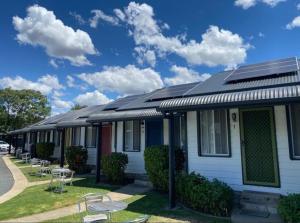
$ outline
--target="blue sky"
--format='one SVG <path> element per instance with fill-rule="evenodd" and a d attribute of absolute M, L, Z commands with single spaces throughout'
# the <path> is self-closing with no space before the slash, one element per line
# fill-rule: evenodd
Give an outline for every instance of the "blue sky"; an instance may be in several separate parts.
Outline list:
<path fill-rule="evenodd" d="M 71 5 L 67 0 L 36 1 L 8 0 L 2 2 L 0 17 L 1 38 L 0 43 L 0 88 L 10 87 L 16 89 L 31 88 L 40 91 L 48 97 L 52 107 L 52 115 L 66 111 L 76 103 L 89 105 L 106 103 L 118 97 L 150 91 L 165 86 L 204 80 L 216 72 L 237 67 L 242 64 L 295 56 L 299 56 L 300 18 L 300 1 L 284 0 L 221 0 L 159 1 L 87 1 L 73 0 Z"/>

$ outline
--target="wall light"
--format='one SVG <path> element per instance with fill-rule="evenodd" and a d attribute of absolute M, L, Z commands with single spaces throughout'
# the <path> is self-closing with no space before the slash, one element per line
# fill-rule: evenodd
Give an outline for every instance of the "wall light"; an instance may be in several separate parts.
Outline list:
<path fill-rule="evenodd" d="M 232 119 L 235 123 L 237 120 L 237 114 L 236 113 L 232 113 L 231 117 L 232 115 Z"/>

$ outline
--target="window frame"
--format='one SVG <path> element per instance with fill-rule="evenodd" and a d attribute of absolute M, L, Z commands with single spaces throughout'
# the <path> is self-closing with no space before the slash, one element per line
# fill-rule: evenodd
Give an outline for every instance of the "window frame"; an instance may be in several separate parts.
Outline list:
<path fill-rule="evenodd" d="M 289 150 L 289 154 L 290 160 L 300 160 L 300 155 L 295 155 L 295 147 L 294 140 L 293 129 L 294 127 L 292 117 L 292 104 L 288 104 L 290 105 L 286 105 L 286 109 L 287 125 L 288 132 Z M 294 104 L 299 104 L 300 106 L 300 103 L 296 103 Z"/>
<path fill-rule="evenodd" d="M 123 152 L 141 152 L 141 122 L 142 124 L 141 120 L 125 120 L 127 121 L 123 121 Z M 125 123 L 130 121 L 131 121 L 133 121 L 131 122 L 138 121 L 139 123 L 139 145 L 138 150 L 134 150 L 133 147 L 131 150 L 127 150 L 125 147 Z M 132 132 L 133 136 L 133 142 L 134 140 L 134 135 Z"/>
<path fill-rule="evenodd" d="M 96 148 L 97 146 L 97 127 L 93 126 L 86 126 L 85 129 L 85 148 Z M 92 128 L 93 129 L 94 127 L 95 131 L 95 144 L 91 146 L 87 145 L 88 128 Z"/>
<path fill-rule="evenodd" d="M 214 110 L 212 111 L 219 110 L 223 110 L 226 112 L 227 128 L 227 134 L 228 150 L 228 154 L 202 154 L 201 149 L 201 133 L 200 118 L 200 114 L 201 110 L 197 111 L 197 134 L 198 152 L 198 156 L 201 157 L 215 157 L 226 158 L 230 158 L 232 157 L 231 148 L 231 140 L 230 121 L 230 110 L 228 109 L 206 109 L 209 110 Z"/>

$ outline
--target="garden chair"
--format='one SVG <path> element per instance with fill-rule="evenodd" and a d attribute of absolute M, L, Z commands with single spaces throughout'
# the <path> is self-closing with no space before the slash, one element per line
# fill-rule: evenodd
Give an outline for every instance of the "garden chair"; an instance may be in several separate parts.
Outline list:
<path fill-rule="evenodd" d="M 65 177 L 60 174 L 62 173 L 56 172 L 52 172 L 52 176 L 50 182 L 48 186 L 48 189 L 52 189 L 55 192 L 60 192 L 60 193 L 64 192 L 65 181 L 64 180 Z M 56 183 L 56 187 L 55 185 Z"/>
<path fill-rule="evenodd" d="M 79 213 L 82 213 L 81 205 L 83 201 L 84 202 L 85 208 L 88 214 L 87 215 L 82 217 L 82 221 L 85 223 L 100 222 L 105 222 L 109 220 L 110 220 L 110 213 L 106 212 L 94 212 L 89 210 L 89 205 L 99 202 L 103 202 L 106 199 L 110 201 L 111 201 L 111 198 L 109 196 L 98 193 L 90 193 L 85 195 L 78 201 L 78 207 Z"/>
<path fill-rule="evenodd" d="M 47 174 L 51 174 L 51 170 L 49 166 L 50 164 L 50 162 L 46 160 L 41 160 L 40 163 L 40 168 L 37 173 L 38 176 L 45 176 Z"/>
<path fill-rule="evenodd" d="M 68 182 L 71 187 L 73 184 L 73 177 L 75 173 L 74 171 L 70 171 L 70 173 L 67 173 L 64 178 L 65 184 L 68 184 Z"/>
<path fill-rule="evenodd" d="M 41 160 L 37 158 L 33 158 L 30 160 L 31 166 L 32 167 L 40 166 L 41 162 L 40 163 Z"/>
<path fill-rule="evenodd" d="M 148 215 L 144 215 L 140 216 L 137 218 L 136 219 L 124 222 L 122 223 L 145 223 L 149 220 L 150 216 Z"/>
<path fill-rule="evenodd" d="M 31 159 L 31 157 L 30 153 L 24 153 L 20 156 L 22 156 L 22 161 L 25 163 L 29 163 Z"/>

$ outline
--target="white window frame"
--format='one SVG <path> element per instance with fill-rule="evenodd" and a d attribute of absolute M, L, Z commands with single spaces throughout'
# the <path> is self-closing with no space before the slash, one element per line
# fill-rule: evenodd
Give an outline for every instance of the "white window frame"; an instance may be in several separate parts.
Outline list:
<path fill-rule="evenodd" d="M 129 121 L 124 121 L 123 124 L 123 151 L 126 152 L 140 152 L 141 150 L 141 121 L 139 120 L 131 120 Z M 139 133 L 138 136 L 134 135 L 134 122 L 138 122 L 139 130 L 138 128 Z M 132 142 L 130 146 L 127 146 L 126 143 L 126 136 L 127 134 L 131 134 L 130 139 L 131 137 L 131 142 Z M 138 142 L 139 140 L 139 145 L 137 149 L 135 148 L 134 147 L 134 143 L 135 137 L 139 137 Z M 127 129 L 126 128 L 126 123 L 131 123 L 132 128 L 131 130 Z"/>

